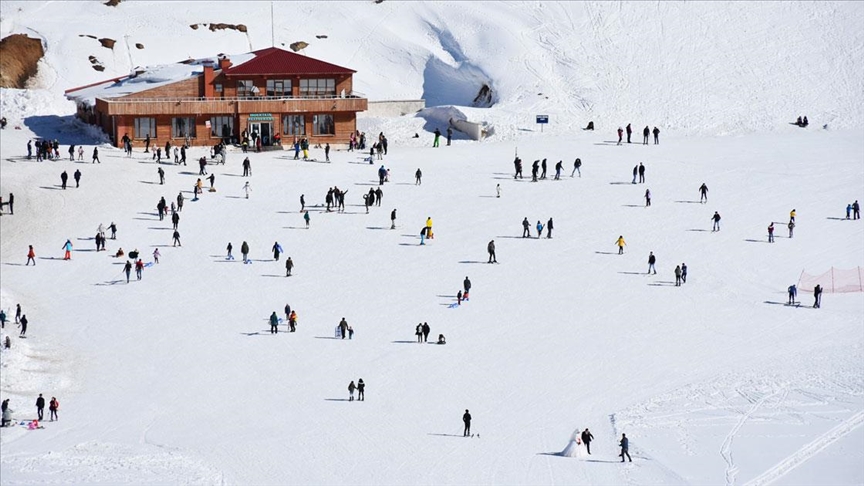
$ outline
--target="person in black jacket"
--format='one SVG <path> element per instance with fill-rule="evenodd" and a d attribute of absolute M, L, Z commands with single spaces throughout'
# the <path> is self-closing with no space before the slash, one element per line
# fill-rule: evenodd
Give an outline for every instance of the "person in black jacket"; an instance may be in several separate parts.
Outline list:
<path fill-rule="evenodd" d="M 463 415 L 463 420 L 464 426 L 463 437 L 468 437 L 470 434 L 471 419 L 472 419 L 468 409 L 466 409 L 464 414 Z"/>
<path fill-rule="evenodd" d="M 357 385 L 358 397 L 358 401 L 364 401 L 365 397 L 365 384 L 362 378 L 358 380 Z"/>
<path fill-rule="evenodd" d="M 497 259 L 496 257 L 494 240 L 490 240 L 490 241 L 487 245 L 487 251 L 489 255 L 489 258 L 488 263 L 497 263 Z"/>
<path fill-rule="evenodd" d="M 463 282 L 463 286 L 466 295 L 469 293 L 472 285 L 471 282 L 467 276 L 466 276 Z"/>
<path fill-rule="evenodd" d="M 547 223 L 546 227 L 547 231 L 547 239 L 551 239 L 552 237 L 551 235 L 553 227 L 553 220 L 550 216 L 550 218 Z"/>
<path fill-rule="evenodd" d="M 28 321 L 26 317 L 26 315 L 22 315 L 20 319 L 19 326 L 21 329 L 19 336 L 22 337 L 26 335 Z"/>
<path fill-rule="evenodd" d="M 61 180 L 61 186 L 65 191 L 67 185 L 68 175 L 66 171 L 63 171 L 60 176 Z"/>
<path fill-rule="evenodd" d="M 38 420 L 43 420 L 43 416 L 45 404 L 45 401 L 41 393 L 39 395 L 36 401 Z"/>
<path fill-rule="evenodd" d="M 649 141 L 650 130 L 648 126 L 646 126 L 643 130 L 643 143 L 644 145 L 648 145 Z"/>
<path fill-rule="evenodd" d="M 659 137 L 660 129 L 655 126 L 653 129 L 654 140 L 654 144 L 659 144 Z"/>
<path fill-rule="evenodd" d="M 428 336 L 431 330 L 430 325 L 429 327 L 428 323 L 424 322 L 421 329 L 422 331 L 423 338 L 423 342 L 427 342 Z"/>
<path fill-rule="evenodd" d="M 590 449 L 590 443 L 594 438 L 592 434 L 590 432 L 588 428 L 586 428 L 581 434 L 581 438 L 582 442 L 586 445 L 587 452 L 589 455 L 591 454 Z"/>
<path fill-rule="evenodd" d="M 80 170 L 76 170 L 73 175 L 73 177 L 76 183 L 76 187 L 77 189 L 80 185 L 81 174 Z"/>
<path fill-rule="evenodd" d="M 644 165 L 640 162 L 638 169 L 639 179 L 639 183 L 644 183 L 645 181 L 645 169 Z"/>
<path fill-rule="evenodd" d="M 649 264 L 647 275 L 648 274 L 652 273 L 656 274 L 656 270 L 655 265 L 656 259 L 652 252 L 649 252 L 648 264 Z"/>

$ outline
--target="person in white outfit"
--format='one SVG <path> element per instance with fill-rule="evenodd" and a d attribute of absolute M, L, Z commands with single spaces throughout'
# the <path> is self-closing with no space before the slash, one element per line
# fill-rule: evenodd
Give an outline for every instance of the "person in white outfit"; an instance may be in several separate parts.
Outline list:
<path fill-rule="evenodd" d="M 583 458 L 587 457 L 587 450 L 581 439 L 581 431 L 577 428 L 571 435 L 570 440 L 566 448 L 561 452 L 558 455 L 565 457 L 579 458 Z"/>
<path fill-rule="evenodd" d="M 249 198 L 249 194 L 251 191 L 250 183 L 247 181 L 243 187 L 245 194 L 247 200 Z"/>

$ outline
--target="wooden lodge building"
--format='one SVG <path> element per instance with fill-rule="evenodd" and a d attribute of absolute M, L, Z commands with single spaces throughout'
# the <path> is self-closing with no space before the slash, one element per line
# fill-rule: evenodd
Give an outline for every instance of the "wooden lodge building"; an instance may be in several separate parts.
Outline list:
<path fill-rule="evenodd" d="M 170 141 L 172 146 L 184 144 L 210 146 L 222 141 L 237 144 L 247 135 L 250 143 L 259 136 L 263 145 L 292 144 L 295 138 L 306 137 L 313 143 L 347 144 L 350 134 L 356 130 L 356 112 L 367 110 L 368 102 L 364 96 L 353 91 L 353 70 L 277 48 L 272 47 L 237 56 L 195 60 L 138 70 L 133 74 L 65 91 L 66 97 L 76 102 L 78 117 L 89 123 L 100 126 L 115 146 L 121 147 L 123 135 L 128 135 L 139 147 L 149 134 L 153 146 Z"/>

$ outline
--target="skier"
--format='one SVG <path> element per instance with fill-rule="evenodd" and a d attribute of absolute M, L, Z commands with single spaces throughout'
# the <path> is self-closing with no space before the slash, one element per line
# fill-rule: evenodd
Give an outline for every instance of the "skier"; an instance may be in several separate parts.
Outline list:
<path fill-rule="evenodd" d="M 623 129 L 619 126 L 617 130 L 618 140 L 616 145 L 618 145 L 620 146 L 622 142 L 623 132 L 624 132 Z"/>
<path fill-rule="evenodd" d="M 768 227 L 768 242 L 773 244 L 774 240 L 774 224 L 775 223 L 771 222 Z"/>
<path fill-rule="evenodd" d="M 422 181 L 422 172 L 420 168 L 418 168 L 415 173 L 415 185 L 421 185 Z"/>
<path fill-rule="evenodd" d="M 52 397 L 49 403 L 50 421 L 58 420 L 58 416 L 57 412 L 59 408 L 59 401 L 57 401 L 56 397 Z"/>
<path fill-rule="evenodd" d="M 646 207 L 650 207 L 651 205 L 651 194 L 649 189 L 646 189 L 645 195 L 644 195 L 646 202 Z"/>
<path fill-rule="evenodd" d="M 451 127 L 448 126 L 447 130 L 446 131 L 447 142 L 447 146 L 450 146 L 451 145 L 452 135 L 453 131 Z"/>
<path fill-rule="evenodd" d="M 435 148 L 439 147 L 439 142 L 441 134 L 440 130 L 437 127 L 434 132 L 433 148 Z"/>
<path fill-rule="evenodd" d="M 551 217 L 550 218 L 547 222 L 546 226 L 547 232 L 547 239 L 551 239 L 552 237 L 551 235 L 553 227 L 553 221 Z"/>
<path fill-rule="evenodd" d="M 646 124 L 646 126 L 643 130 L 643 145 L 648 145 L 649 141 L 649 137 L 650 131 L 649 127 Z"/>
<path fill-rule="evenodd" d="M 310 224 L 310 217 L 309 212 L 307 209 L 304 213 L 303 220 L 304 218 L 306 228 L 308 229 Z"/>
<path fill-rule="evenodd" d="M 581 177 L 581 167 L 582 163 L 580 158 L 576 158 L 575 162 L 574 163 L 574 168 L 572 172 L 571 173 L 571 178 L 575 176 L 573 175 L 578 172 L 579 174 L 580 179 Z"/>
<path fill-rule="evenodd" d="M 821 297 L 823 290 L 820 284 L 817 284 L 814 289 L 814 303 L 813 307 L 816 308 L 820 308 L 821 306 Z"/>
<path fill-rule="evenodd" d="M 245 193 L 245 198 L 247 199 L 249 198 L 249 194 L 251 191 L 250 183 L 247 181 L 243 187 L 243 189 Z"/>
<path fill-rule="evenodd" d="M 659 144 L 659 137 L 660 129 L 655 126 L 652 131 L 654 138 L 654 145 Z"/>
<path fill-rule="evenodd" d="M 527 218 L 526 216 L 523 220 L 522 225 L 523 229 L 523 233 L 522 237 L 525 238 L 530 238 L 530 223 Z"/>
<path fill-rule="evenodd" d="M 487 245 L 487 251 L 489 255 L 489 259 L 487 263 L 497 263 L 497 260 L 495 252 L 495 245 L 494 240 L 491 240 Z"/>
<path fill-rule="evenodd" d="M 25 314 L 20 317 L 19 327 L 21 327 L 21 331 L 18 337 L 22 337 L 26 335 L 28 321 Z"/>
<path fill-rule="evenodd" d="M 279 319 L 276 312 L 274 310 L 269 318 L 270 326 L 270 333 L 273 334 L 278 334 L 278 321 Z"/>
<path fill-rule="evenodd" d="M 464 428 L 463 437 L 467 437 L 470 436 L 470 429 L 472 417 L 471 416 L 468 409 L 466 409 L 464 415 L 463 413 L 463 418 Z"/>
<path fill-rule="evenodd" d="M 291 276 L 291 273 L 294 265 L 293 262 L 292 258 L 289 256 L 286 261 L 286 277 L 287 277 Z"/>
<path fill-rule="evenodd" d="M 346 338 L 348 325 L 347 322 L 343 316 L 340 322 L 339 326 L 341 334 L 341 338 L 344 339 Z"/>
<path fill-rule="evenodd" d="M 36 401 L 38 420 L 43 420 L 43 416 L 45 404 L 45 401 L 41 393 L 40 393 Z"/>
<path fill-rule="evenodd" d="M 182 246 L 181 242 L 180 241 L 180 235 L 178 231 L 174 229 L 173 236 L 173 245 L 171 246 Z"/>
<path fill-rule="evenodd" d="M 537 182 L 538 180 L 539 164 L 540 160 L 535 160 L 532 165 L 532 182 Z"/>
<path fill-rule="evenodd" d="M 364 401 L 365 397 L 365 384 L 362 378 L 360 378 L 357 383 L 358 401 Z"/>
<path fill-rule="evenodd" d="M 390 230 L 395 229 L 396 211 L 396 209 L 393 209 L 390 216 L 391 222 L 391 226 Z"/>
<path fill-rule="evenodd" d="M 81 173 L 80 170 L 76 170 L 73 175 L 73 177 L 76 183 L 76 188 L 79 188 L 80 186 Z"/>
<path fill-rule="evenodd" d="M 136 261 L 135 265 L 136 273 L 136 277 L 139 282 L 142 278 L 142 273 L 144 266 L 144 264 L 141 258 L 140 258 Z"/>
<path fill-rule="evenodd" d="M 241 245 L 241 253 L 243 258 L 243 262 L 247 264 L 248 260 L 249 247 L 246 241 L 242 241 L 244 242 Z M 230 254 L 230 249 L 229 252 Z"/>
<path fill-rule="evenodd" d="M 622 438 L 619 443 L 622 452 L 618 455 L 621 457 L 621 462 L 625 462 L 624 461 L 625 454 L 630 463 L 632 459 L 629 454 L 629 440 L 625 437 L 627 435 L 622 433 Z"/>
<path fill-rule="evenodd" d="M 645 181 L 645 169 L 644 165 L 640 162 L 638 168 L 639 179 L 639 183 L 644 183 Z"/>
<path fill-rule="evenodd" d="M 682 284 L 685 283 L 686 283 L 687 275 L 687 268 L 686 263 L 682 263 L 681 265 L 682 277 Z"/>
<path fill-rule="evenodd" d="M 131 271 L 132 269 L 132 265 L 131 261 L 127 260 L 126 264 L 124 266 L 124 271 L 126 275 L 127 283 L 128 284 L 130 280 Z"/>
<path fill-rule="evenodd" d="M 707 195 L 708 189 L 705 183 L 704 183 L 699 187 L 700 197 L 700 203 L 705 202 L 707 202 Z"/>
<path fill-rule="evenodd" d="M 61 180 L 61 187 L 64 191 L 66 188 L 68 177 L 67 171 L 63 171 L 60 176 Z"/>
<path fill-rule="evenodd" d="M 64 257 L 63 260 L 70 260 L 71 258 L 71 253 L 73 246 L 70 240 L 67 239 L 63 246 L 62 247 L 65 251 Z"/>
<path fill-rule="evenodd" d="M 590 456 L 590 443 L 594 438 L 587 427 L 581 434 L 581 440 L 585 445 L 588 453 Z M 628 144 L 629 142 L 629 134 L 630 130 L 629 129 L 630 125 L 628 125 Z"/>
<path fill-rule="evenodd" d="M 542 223 L 538 220 L 536 227 L 538 236 L 538 240 L 542 235 L 542 232 L 544 227 Z"/>
<path fill-rule="evenodd" d="M 555 175 L 554 179 L 556 180 L 560 180 L 560 175 L 563 168 L 563 161 L 559 160 L 555 167 Z"/>
<path fill-rule="evenodd" d="M 623 235 L 619 235 L 619 237 L 616 241 L 616 245 L 617 245 L 619 250 L 618 253 L 619 255 L 623 254 L 623 249 L 626 244 L 625 239 L 624 241 Z"/>
<path fill-rule="evenodd" d="M 795 299 L 797 295 L 797 286 L 794 284 L 789 286 L 787 290 L 788 292 L 788 301 L 787 303 L 791 305 L 796 303 Z"/>
<path fill-rule="evenodd" d="M 712 232 L 719 231 L 720 229 L 720 223 L 721 217 L 718 212 L 715 211 L 714 215 L 709 219 L 713 220 L 713 225 Z"/>
<path fill-rule="evenodd" d="M 278 242 L 275 242 L 272 248 L 274 259 L 276 261 L 278 261 L 282 249 Z"/>
<path fill-rule="evenodd" d="M 27 267 L 30 263 L 32 261 L 35 267 L 36 262 L 35 261 L 35 253 L 34 249 L 32 245 L 28 245 L 29 249 L 28 247 L 27 261 L 25 265 Z"/>
<path fill-rule="evenodd" d="M 846 208 L 846 217 L 845 219 L 849 220 L 851 215 L 852 209 L 852 205 L 853 204 L 849 203 Z"/>
<path fill-rule="evenodd" d="M 655 266 L 656 258 L 653 254 L 653 252 L 649 252 L 648 263 L 649 265 L 647 275 L 653 272 L 656 276 L 656 270 Z"/>
<path fill-rule="evenodd" d="M 674 271 L 676 280 L 675 286 L 681 286 L 681 280 L 682 274 L 681 267 L 677 265 Z"/>
<path fill-rule="evenodd" d="M 795 225 L 794 221 L 792 220 L 790 220 L 787 226 L 788 228 L 788 237 L 791 239 L 793 237 L 793 233 Z"/>
<path fill-rule="evenodd" d="M 349 384 L 348 388 L 350 396 L 349 397 L 349 401 L 354 401 L 354 392 L 356 388 L 356 387 L 353 380 Z"/>

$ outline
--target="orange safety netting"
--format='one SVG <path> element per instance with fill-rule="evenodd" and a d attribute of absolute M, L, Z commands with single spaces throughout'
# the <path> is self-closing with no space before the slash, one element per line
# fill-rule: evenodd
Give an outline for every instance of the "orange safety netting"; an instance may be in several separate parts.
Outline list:
<path fill-rule="evenodd" d="M 803 271 L 799 280 L 798 286 L 799 290 L 812 289 L 818 284 L 822 286 L 824 292 L 829 293 L 841 293 L 864 292 L 864 267 L 858 267 L 851 269 L 839 269 L 833 267 L 826 272 L 818 275 L 811 275 Z"/>

